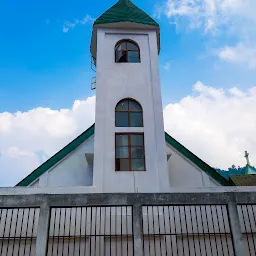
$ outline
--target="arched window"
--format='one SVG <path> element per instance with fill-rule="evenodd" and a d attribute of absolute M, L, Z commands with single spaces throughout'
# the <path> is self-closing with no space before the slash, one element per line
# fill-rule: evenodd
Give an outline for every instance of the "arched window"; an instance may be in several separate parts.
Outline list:
<path fill-rule="evenodd" d="M 115 171 L 145 171 L 145 163 L 144 140 L 144 134 L 139 128 L 138 132 L 130 132 L 130 127 L 143 127 L 143 111 L 141 105 L 136 101 L 132 99 L 122 99 L 117 105 L 115 111 L 115 117 L 116 127 L 127 127 L 122 133 L 118 132 L 115 135 Z"/>
<path fill-rule="evenodd" d="M 141 105 L 136 101 L 131 99 L 124 99 L 119 102 L 116 107 L 115 112 L 115 123 L 116 127 L 143 127 L 143 113 Z"/>
<path fill-rule="evenodd" d="M 116 44 L 115 51 L 115 62 L 118 63 L 136 63 L 140 62 L 140 50 L 138 44 L 130 40 L 121 40 Z"/>

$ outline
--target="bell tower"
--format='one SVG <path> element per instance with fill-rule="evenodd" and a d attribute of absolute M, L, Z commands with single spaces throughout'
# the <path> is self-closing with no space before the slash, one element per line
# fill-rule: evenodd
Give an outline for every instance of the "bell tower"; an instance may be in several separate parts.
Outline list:
<path fill-rule="evenodd" d="M 96 67 L 96 116 L 95 127 L 93 183 L 95 187 L 95 192 L 103 193 L 120 192 L 130 193 L 135 192 L 143 193 L 152 192 L 168 192 L 170 187 L 168 173 L 161 93 L 158 66 L 158 56 L 160 49 L 160 29 L 158 24 L 148 15 L 129 0 L 119 0 L 116 4 L 100 16 L 94 23 L 91 44 L 91 51 Z"/>

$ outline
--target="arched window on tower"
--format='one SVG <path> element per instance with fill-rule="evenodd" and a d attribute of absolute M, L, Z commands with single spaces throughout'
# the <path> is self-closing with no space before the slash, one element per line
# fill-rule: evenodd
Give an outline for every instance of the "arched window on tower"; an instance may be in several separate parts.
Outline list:
<path fill-rule="evenodd" d="M 125 129 L 121 132 L 117 132 L 115 135 L 115 171 L 146 171 L 145 162 L 144 137 L 143 130 L 139 129 L 140 132 L 132 132 L 129 130 L 133 127 L 143 128 L 143 111 L 141 105 L 136 101 L 132 99 L 122 99 L 117 105 L 115 111 L 115 121 L 116 127 L 122 127 Z"/>
<path fill-rule="evenodd" d="M 137 43 L 131 40 L 129 40 L 125 39 L 127 40 L 122 40 L 117 43 L 115 47 L 115 62 L 118 63 L 139 63 L 140 61 L 140 51 L 139 47 Z"/>
<path fill-rule="evenodd" d="M 122 99 L 117 105 L 115 111 L 115 123 L 116 127 L 143 127 L 143 113 L 141 105 L 136 101 L 132 99 Z"/>

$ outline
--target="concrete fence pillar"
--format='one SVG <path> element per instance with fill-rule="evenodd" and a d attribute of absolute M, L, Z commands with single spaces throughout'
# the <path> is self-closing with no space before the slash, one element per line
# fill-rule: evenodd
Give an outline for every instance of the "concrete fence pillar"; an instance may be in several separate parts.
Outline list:
<path fill-rule="evenodd" d="M 143 224 L 142 226 L 143 216 L 142 205 L 138 204 L 134 204 L 136 205 L 133 205 L 133 224 L 134 248 L 134 255 L 137 256 L 143 256 Z"/>
<path fill-rule="evenodd" d="M 38 225 L 38 229 L 36 243 L 36 256 L 46 256 L 47 252 L 48 238 L 49 227 L 50 217 L 50 208 L 48 204 L 46 203 L 45 203 L 40 206 L 39 220 Z"/>
<path fill-rule="evenodd" d="M 236 203 L 229 203 L 228 206 L 228 212 L 230 225 L 233 242 L 234 250 L 236 256 L 244 256 L 245 254 L 245 248 L 244 248 L 242 232 L 240 222 Z"/>

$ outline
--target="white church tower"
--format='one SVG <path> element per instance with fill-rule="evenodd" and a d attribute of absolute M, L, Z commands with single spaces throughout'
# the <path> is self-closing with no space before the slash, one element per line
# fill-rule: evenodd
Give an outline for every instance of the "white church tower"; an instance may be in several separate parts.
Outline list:
<path fill-rule="evenodd" d="M 81 188 L 88 193 L 142 193 L 169 192 L 175 187 L 188 187 L 233 186 L 233 182 L 227 179 L 168 134 L 164 132 L 162 102 L 158 66 L 158 56 L 160 49 L 160 29 L 158 24 L 148 15 L 137 7 L 129 0 L 119 0 L 116 4 L 100 16 L 94 23 L 91 44 L 91 51 L 96 67 L 96 122 L 76 138 L 19 182 L 16 186 L 43 187 L 72 187 L 72 191 L 76 191 Z"/>
<path fill-rule="evenodd" d="M 165 137 L 164 132 L 162 103 L 158 65 L 158 56 L 160 49 L 160 34 L 159 25 L 149 16 L 128 0 L 120 0 L 96 20 L 94 24 L 91 45 L 91 52 L 96 64 L 96 120 L 95 125 L 93 182 L 96 192 L 168 192 L 170 188 L 167 161 Z"/>

